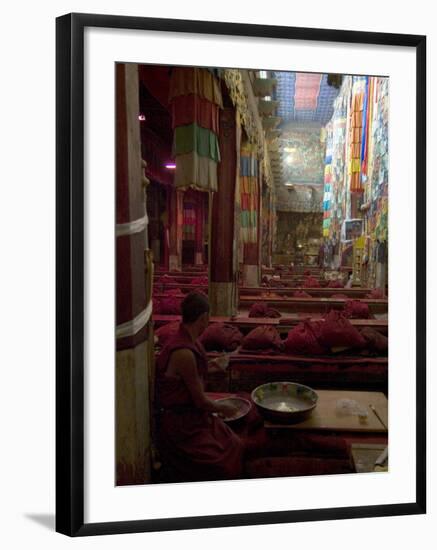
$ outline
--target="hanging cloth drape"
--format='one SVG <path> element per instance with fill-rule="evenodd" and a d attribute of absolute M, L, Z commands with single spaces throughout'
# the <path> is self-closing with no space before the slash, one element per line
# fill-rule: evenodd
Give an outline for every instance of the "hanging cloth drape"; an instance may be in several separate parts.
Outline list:
<path fill-rule="evenodd" d="M 373 94 L 374 78 L 370 77 L 368 80 L 366 90 L 366 100 L 365 121 L 365 125 L 363 129 L 363 140 L 362 153 L 361 157 L 362 159 L 362 174 L 367 177 L 368 173 L 368 162 L 369 142 L 371 134 L 372 121 L 373 111 Z"/>
<path fill-rule="evenodd" d="M 172 70 L 170 85 L 169 98 L 171 102 L 175 97 L 193 94 L 209 101 L 223 108 L 222 96 L 218 82 L 214 75 L 206 69 L 199 68 L 177 67 Z"/>
<path fill-rule="evenodd" d="M 217 163 L 213 160 L 207 157 L 202 157 L 193 151 L 184 155 L 177 155 L 176 160 L 175 186 L 178 188 L 186 188 L 191 187 L 203 191 L 211 190 L 216 192 L 218 188 L 217 177 Z"/>
<path fill-rule="evenodd" d="M 175 157 L 193 152 L 200 156 L 209 158 L 217 163 L 220 161 L 220 154 L 217 135 L 211 131 L 200 127 L 195 124 L 176 127 L 174 132 L 173 153 Z"/>
<path fill-rule="evenodd" d="M 255 243 L 258 241 L 257 234 L 257 221 L 259 205 L 258 202 L 258 163 L 254 149 L 249 145 L 241 147 L 240 158 L 240 176 L 239 180 L 240 200 L 240 230 L 241 242 L 246 243 Z"/>
<path fill-rule="evenodd" d="M 183 240 L 195 241 L 195 229 L 196 221 L 195 204 L 191 202 L 184 201 L 183 224 Z"/>
<path fill-rule="evenodd" d="M 189 68 L 173 68 L 171 76 L 169 98 L 171 107 L 174 135 L 172 152 L 176 163 L 176 169 L 174 182 L 177 188 L 184 189 L 192 188 L 202 191 L 217 191 L 217 164 L 220 160 L 220 155 L 218 135 L 219 127 L 219 110 L 222 106 L 222 98 L 219 84 L 213 73 L 207 69 Z"/>
<path fill-rule="evenodd" d="M 208 100 L 194 94 L 180 96 L 174 97 L 171 104 L 172 112 L 172 120 L 173 128 L 194 123 L 198 126 L 213 131 L 217 136 L 219 129 L 219 111 L 220 107 L 216 104 Z"/>
<path fill-rule="evenodd" d="M 363 126 L 363 115 L 365 95 L 365 80 L 360 80 L 354 83 L 352 91 L 352 96 L 350 113 L 349 132 L 349 141 L 350 151 L 348 171 L 350 178 L 350 190 L 353 192 L 363 192 L 361 180 L 361 153 Z"/>
<path fill-rule="evenodd" d="M 323 236 L 328 238 L 331 219 L 331 204 L 332 182 L 333 179 L 332 174 L 333 150 L 333 124 L 329 123 L 326 127 L 326 150 L 325 159 L 324 182 L 323 209 Z"/>
<path fill-rule="evenodd" d="M 205 202 L 208 198 L 207 194 L 199 193 L 198 194 L 196 206 L 195 231 L 195 236 L 196 252 L 202 254 L 202 261 L 203 259 L 203 255 L 204 227 L 206 227 L 206 224 L 204 224 L 205 210 Z"/>

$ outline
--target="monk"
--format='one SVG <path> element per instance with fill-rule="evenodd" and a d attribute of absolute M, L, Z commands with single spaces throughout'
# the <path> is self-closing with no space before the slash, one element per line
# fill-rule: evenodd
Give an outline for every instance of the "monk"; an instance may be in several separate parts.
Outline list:
<path fill-rule="evenodd" d="M 209 304 L 206 295 L 194 292 L 187 295 L 181 304 L 182 320 L 178 332 L 169 339 L 159 355 L 156 365 L 156 436 L 158 448 L 164 461 L 173 467 L 183 481 L 234 479 L 241 475 L 244 445 L 242 441 L 224 422 L 221 417 L 231 416 L 238 411 L 232 406 L 209 399 L 205 393 L 203 381 L 208 370 L 208 360 L 204 349 L 198 339 L 209 324 Z M 209 366 L 216 370 L 220 368 L 216 363 Z"/>

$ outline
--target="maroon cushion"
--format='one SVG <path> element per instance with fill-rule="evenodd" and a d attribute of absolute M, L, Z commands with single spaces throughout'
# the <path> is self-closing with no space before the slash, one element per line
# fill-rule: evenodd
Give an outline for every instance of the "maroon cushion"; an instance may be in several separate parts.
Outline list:
<path fill-rule="evenodd" d="M 384 294 L 382 289 L 378 288 L 374 288 L 376 289 L 372 289 L 372 290 L 366 297 L 370 299 L 382 299 L 384 298 Z"/>
<path fill-rule="evenodd" d="M 378 331 L 370 327 L 364 327 L 360 332 L 364 338 L 366 342 L 366 346 L 369 350 L 374 351 L 380 353 L 386 353 L 388 349 L 388 338 L 382 334 Z"/>
<path fill-rule="evenodd" d="M 332 348 L 336 347 L 357 348 L 363 348 L 365 345 L 365 341 L 363 337 L 360 333 L 341 312 L 332 309 L 325 317 L 325 321 L 321 322 L 320 329 L 319 342 L 324 346 Z"/>
<path fill-rule="evenodd" d="M 283 345 L 282 341 L 278 332 L 274 327 L 266 326 L 259 326 L 248 333 L 243 339 L 242 348 L 249 350 L 278 350 L 282 349 Z"/>
<path fill-rule="evenodd" d="M 184 292 L 179 288 L 175 288 L 177 289 L 166 289 L 163 293 L 167 296 L 184 296 Z"/>
<path fill-rule="evenodd" d="M 208 277 L 204 276 L 199 276 L 201 277 L 193 277 L 195 278 L 191 279 L 191 283 L 192 285 L 207 286 L 208 284 Z"/>
<path fill-rule="evenodd" d="M 177 321 L 175 322 L 168 323 L 158 328 L 154 333 L 158 340 L 159 347 L 163 347 L 169 339 L 171 337 L 177 333 L 179 329 L 180 323 Z"/>
<path fill-rule="evenodd" d="M 332 280 L 327 284 L 328 288 L 344 288 L 344 285 L 341 281 L 337 280 Z"/>
<path fill-rule="evenodd" d="M 177 315 L 181 314 L 181 307 L 182 297 L 174 296 L 167 296 L 169 297 L 162 298 L 160 302 L 160 314 L 173 314 Z"/>
<path fill-rule="evenodd" d="M 251 317 L 257 317 L 266 318 L 264 317 L 274 318 L 281 317 L 281 313 L 273 308 L 269 308 L 267 303 L 263 302 L 255 303 L 251 306 L 248 316 Z"/>
<path fill-rule="evenodd" d="M 166 274 L 164 274 L 158 279 L 158 283 L 161 284 L 174 284 L 176 283 L 176 279 L 173 277 Z"/>
<path fill-rule="evenodd" d="M 348 300 L 345 305 L 343 310 L 344 316 L 348 318 L 359 319 L 366 319 L 370 317 L 369 307 L 367 303 L 362 302 L 359 300 Z"/>
<path fill-rule="evenodd" d="M 233 351 L 240 345 L 243 339 L 243 335 L 237 327 L 232 326 L 220 323 L 213 323 L 206 329 L 200 338 L 201 342 L 207 351 Z"/>
<path fill-rule="evenodd" d="M 318 325 L 314 322 L 314 328 L 312 323 L 308 321 L 304 321 L 291 329 L 288 334 L 287 338 L 284 343 L 284 352 L 291 354 L 301 354 L 318 355 L 326 353 L 327 350 L 318 342 L 315 330 L 313 329 L 317 327 L 317 333 L 319 329 Z"/>
<path fill-rule="evenodd" d="M 315 278 L 311 276 L 305 276 L 303 282 L 303 287 L 310 288 L 320 288 L 320 282 Z"/>

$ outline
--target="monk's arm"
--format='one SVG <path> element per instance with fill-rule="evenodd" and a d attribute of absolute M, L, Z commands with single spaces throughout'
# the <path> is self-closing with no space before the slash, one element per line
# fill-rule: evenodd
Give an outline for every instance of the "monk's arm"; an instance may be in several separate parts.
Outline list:
<path fill-rule="evenodd" d="M 187 349 L 181 349 L 174 352 L 171 356 L 169 364 L 169 368 L 177 372 L 183 380 L 191 394 L 195 406 L 204 410 L 215 412 L 221 412 L 221 406 L 214 401 L 208 398 L 204 392 L 202 382 L 198 374 L 195 356 L 194 356 L 193 352 Z"/>

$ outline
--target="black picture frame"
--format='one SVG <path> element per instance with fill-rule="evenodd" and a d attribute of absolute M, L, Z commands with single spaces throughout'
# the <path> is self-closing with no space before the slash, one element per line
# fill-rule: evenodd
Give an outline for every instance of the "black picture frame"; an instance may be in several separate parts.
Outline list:
<path fill-rule="evenodd" d="M 68 14 L 56 19 L 56 210 L 56 420 L 56 531 L 71 536 L 78 536 L 252 525 L 420 514 L 426 512 L 426 297 L 426 41 L 425 36 L 260 25 L 87 14 Z M 416 324 L 417 328 L 416 339 L 416 501 L 397 504 L 190 517 L 84 524 L 84 263 L 84 31 L 85 27 L 95 27 L 255 37 L 398 46 L 414 48 L 416 52 L 416 231 Z"/>

